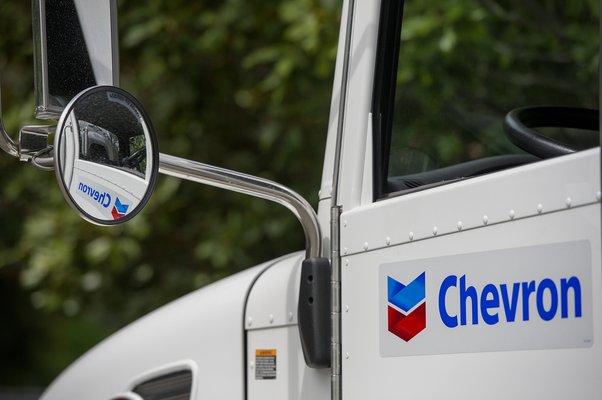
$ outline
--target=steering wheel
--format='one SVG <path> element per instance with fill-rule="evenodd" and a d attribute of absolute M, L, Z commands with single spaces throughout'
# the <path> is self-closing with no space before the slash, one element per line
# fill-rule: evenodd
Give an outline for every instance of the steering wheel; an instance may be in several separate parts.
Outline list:
<path fill-rule="evenodd" d="M 133 168 L 137 167 L 144 160 L 146 156 L 146 146 L 143 146 L 143 147 L 132 154 L 130 156 L 126 157 L 122 160 L 122 164 L 128 167 Z"/>
<path fill-rule="evenodd" d="M 550 106 L 529 106 L 512 110 L 506 115 L 503 126 L 504 130 L 510 141 L 523 150 L 541 158 L 550 158 L 573 153 L 578 150 L 569 145 L 545 136 L 531 128 L 540 127 L 550 127 L 569 128 L 595 131 L 599 131 L 599 111 L 585 108 Z"/>

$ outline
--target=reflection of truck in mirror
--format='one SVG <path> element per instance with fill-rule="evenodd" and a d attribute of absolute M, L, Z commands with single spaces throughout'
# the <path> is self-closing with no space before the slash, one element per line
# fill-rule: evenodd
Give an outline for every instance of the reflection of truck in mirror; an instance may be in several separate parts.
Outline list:
<path fill-rule="evenodd" d="M 345 0 L 342 5 L 340 33 L 317 217 L 320 250 L 288 255 L 248 269 L 186 295 L 127 326 L 86 353 L 59 376 L 41 397 L 45 400 L 84 399 L 348 399 L 393 398 L 450 399 L 565 398 L 591 399 L 602 398 L 602 300 L 600 152 L 597 63 L 588 67 L 564 53 L 539 57 L 522 50 L 523 41 L 503 42 L 518 25 L 528 37 L 563 47 L 563 26 L 540 28 L 535 7 L 514 1 L 507 12 L 501 4 L 476 4 L 468 16 L 442 10 L 450 24 L 461 20 L 463 31 L 449 31 L 442 37 L 428 35 L 432 21 L 420 15 L 428 5 L 394 0 L 370 1 Z M 120 146 L 107 131 L 80 124 L 81 159 L 111 164 L 118 160 Z M 526 90 L 524 84 L 545 81 L 550 76 L 572 77 L 548 90 Z M 598 38 L 598 19 L 573 10 L 567 12 Z M 497 68 L 506 68 L 513 53 L 516 82 L 496 82 Z M 417 48 L 437 50 L 418 65 L 406 65 L 406 55 Z M 471 79 L 444 87 L 457 90 L 448 93 L 439 82 L 455 74 Z M 227 179 L 214 185 L 248 193 Z M 486 31 L 500 41 L 489 45 L 478 38 Z M 162 173 L 169 171 L 171 157 L 161 155 Z M 539 68 L 555 59 L 549 72 Z M 551 7 L 563 11 L 564 2 Z M 230 177 L 231 171 L 216 171 Z"/>
<path fill-rule="evenodd" d="M 57 178 L 66 200 L 80 215 L 91 222 L 103 225 L 110 225 L 125 222 L 135 216 L 145 205 L 153 190 L 158 170 L 158 151 L 154 129 L 133 97 L 121 89 L 111 86 L 94 86 L 81 92 L 67 104 L 58 123 L 54 143 L 54 161 Z"/>
<path fill-rule="evenodd" d="M 119 157 L 119 144 L 116 138 L 108 131 L 102 128 L 84 121 L 79 122 L 80 141 L 83 145 L 80 149 L 80 158 L 85 160 L 103 164 L 118 165 Z"/>

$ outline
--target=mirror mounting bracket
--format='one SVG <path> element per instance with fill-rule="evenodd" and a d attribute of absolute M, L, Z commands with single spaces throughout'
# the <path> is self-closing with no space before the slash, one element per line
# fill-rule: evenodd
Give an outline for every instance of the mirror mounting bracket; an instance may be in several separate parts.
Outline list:
<path fill-rule="evenodd" d="M 33 157 L 38 155 L 42 151 L 48 148 L 48 136 L 56 131 L 56 126 L 52 125 L 33 125 L 31 126 L 25 126 L 21 128 L 19 138 L 19 159 L 22 161 L 30 161 Z"/>
<path fill-rule="evenodd" d="M 15 142 L 4 127 L 2 113 L 1 84 L 0 86 L 0 148 L 10 155 L 15 157 L 22 161 L 29 161 L 39 153 L 48 148 L 48 135 L 54 133 L 56 127 L 51 125 L 35 125 L 22 127 L 19 134 L 19 141 Z"/>

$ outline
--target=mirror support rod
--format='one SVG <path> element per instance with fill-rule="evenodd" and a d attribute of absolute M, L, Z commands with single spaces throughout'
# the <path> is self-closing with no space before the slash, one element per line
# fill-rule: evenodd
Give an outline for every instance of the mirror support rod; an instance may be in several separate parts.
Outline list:
<path fill-rule="evenodd" d="M 2 113 L 1 84 L 0 86 L 0 148 L 10 155 L 15 157 L 19 157 L 19 152 L 17 144 L 13 141 L 5 129 L 3 124 Z"/>
<path fill-rule="evenodd" d="M 299 194 L 284 186 L 272 181 L 201 163 L 160 153 L 160 161 L 159 172 L 171 176 L 204 184 L 261 198 L 275 202 L 284 206 L 292 212 L 300 222 L 304 229 L 306 241 L 306 258 L 313 258 L 321 257 L 321 233 L 316 213 L 308 202 Z"/>

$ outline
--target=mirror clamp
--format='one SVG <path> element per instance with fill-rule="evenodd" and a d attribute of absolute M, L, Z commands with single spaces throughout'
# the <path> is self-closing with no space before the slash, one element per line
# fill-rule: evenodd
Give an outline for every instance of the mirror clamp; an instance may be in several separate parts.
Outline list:
<path fill-rule="evenodd" d="M 48 148 L 48 136 L 56 131 L 56 126 L 42 125 L 34 125 L 32 126 L 25 126 L 21 128 L 19 136 L 19 159 L 22 161 L 29 161 L 40 152 Z"/>

